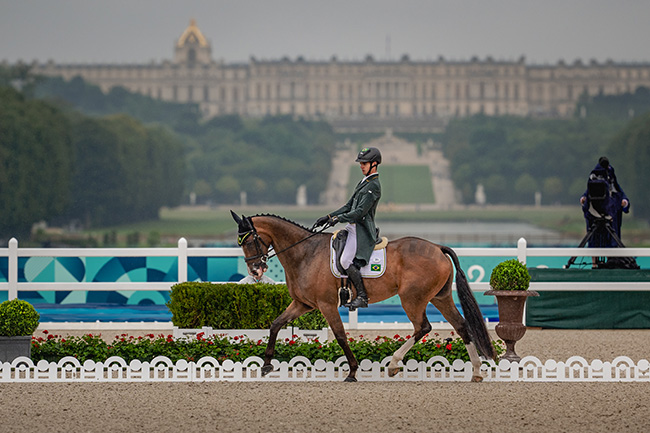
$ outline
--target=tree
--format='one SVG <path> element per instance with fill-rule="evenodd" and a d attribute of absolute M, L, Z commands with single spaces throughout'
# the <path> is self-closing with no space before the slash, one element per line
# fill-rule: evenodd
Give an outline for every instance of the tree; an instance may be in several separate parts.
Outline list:
<path fill-rule="evenodd" d="M 617 179 L 632 203 L 631 208 L 636 216 L 646 219 L 650 219 L 650 202 L 646 199 L 648 195 L 648 185 L 650 185 L 650 146 L 650 112 L 630 122 L 616 138 L 612 141 L 607 150 L 607 154 L 612 164 L 616 168 Z"/>
<path fill-rule="evenodd" d="M 69 201 L 69 192 L 71 163 L 69 156 L 72 152 L 72 147 L 68 120 L 58 109 L 42 101 L 26 100 L 23 95 L 11 88 L 0 86 L 0 238 L 27 236 L 33 223 L 61 214 Z"/>

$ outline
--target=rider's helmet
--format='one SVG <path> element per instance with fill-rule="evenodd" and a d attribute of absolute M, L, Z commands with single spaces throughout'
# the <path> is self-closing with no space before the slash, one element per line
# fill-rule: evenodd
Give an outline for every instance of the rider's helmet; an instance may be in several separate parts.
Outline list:
<path fill-rule="evenodd" d="M 377 165 L 381 163 L 382 157 L 380 152 L 377 148 L 371 147 L 363 148 L 359 153 L 355 161 L 356 162 L 375 162 Z"/>

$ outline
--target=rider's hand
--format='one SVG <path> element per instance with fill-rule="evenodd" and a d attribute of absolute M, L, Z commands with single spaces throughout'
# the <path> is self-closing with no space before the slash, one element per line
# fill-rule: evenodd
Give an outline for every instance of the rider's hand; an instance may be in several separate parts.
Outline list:
<path fill-rule="evenodd" d="M 621 205 L 622 203 L 622 207 L 624 208 L 628 206 L 629 204 L 628 200 L 627 199 L 623 199 Z"/>
<path fill-rule="evenodd" d="M 318 218 L 314 225 L 314 227 L 319 227 L 324 225 L 330 220 L 330 216 L 328 215 Z"/>
<path fill-rule="evenodd" d="M 327 216 L 329 217 L 328 222 L 330 226 L 333 226 L 339 222 L 339 220 L 337 216 Z"/>

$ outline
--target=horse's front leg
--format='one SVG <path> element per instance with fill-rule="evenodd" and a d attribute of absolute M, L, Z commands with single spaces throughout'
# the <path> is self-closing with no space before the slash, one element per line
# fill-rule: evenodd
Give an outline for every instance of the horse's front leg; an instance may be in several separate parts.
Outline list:
<path fill-rule="evenodd" d="M 336 305 L 330 304 L 319 309 L 327 321 L 338 343 L 343 350 L 349 365 L 349 373 L 345 380 L 347 382 L 357 382 L 356 373 L 358 369 L 358 362 L 350 348 L 346 336 L 345 329 Z"/>
<path fill-rule="evenodd" d="M 288 323 L 304 314 L 312 309 L 300 302 L 293 300 L 284 312 L 273 321 L 270 328 L 270 334 L 265 353 L 264 363 L 261 370 L 262 372 L 262 377 L 274 370 L 270 362 L 273 358 L 277 336 L 280 330 Z"/>

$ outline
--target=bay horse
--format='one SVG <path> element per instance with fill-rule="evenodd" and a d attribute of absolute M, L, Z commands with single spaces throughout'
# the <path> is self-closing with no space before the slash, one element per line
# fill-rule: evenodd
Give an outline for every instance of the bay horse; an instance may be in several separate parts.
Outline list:
<path fill-rule="evenodd" d="M 473 368 L 472 382 L 479 382 L 483 380 L 480 370 L 481 363 L 477 350 L 486 358 L 497 360 L 497 354 L 492 344 L 480 310 L 453 249 L 415 237 L 405 237 L 387 243 L 386 252 L 386 271 L 380 278 L 365 279 L 365 284 L 370 303 L 376 303 L 396 295 L 400 296 L 401 304 L 414 328 L 413 334 L 393 355 L 388 367 L 388 376 L 395 376 L 399 371 L 398 363 L 412 347 L 432 329 L 426 314 L 426 308 L 429 302 L 435 306 L 452 326 L 465 343 Z M 312 310 L 318 309 L 327 321 L 349 364 L 349 374 L 344 381 L 355 382 L 358 363 L 347 342 L 345 329 L 338 310 L 339 298 L 338 290 L 339 281 L 330 270 L 330 240 L 332 233 L 317 232 L 284 218 L 274 215 L 239 216 L 231 210 L 232 217 L 238 225 L 238 244 L 242 247 L 249 272 L 253 274 L 261 273 L 260 267 L 269 257 L 269 250 L 271 245 L 285 271 L 286 283 L 292 301 L 285 311 L 272 322 L 261 375 L 269 374 L 273 370 L 272 363 L 278 331 L 291 321 Z M 456 266 L 456 284 L 460 302 L 465 318 L 458 311 L 452 297 L 453 270 Z"/>

